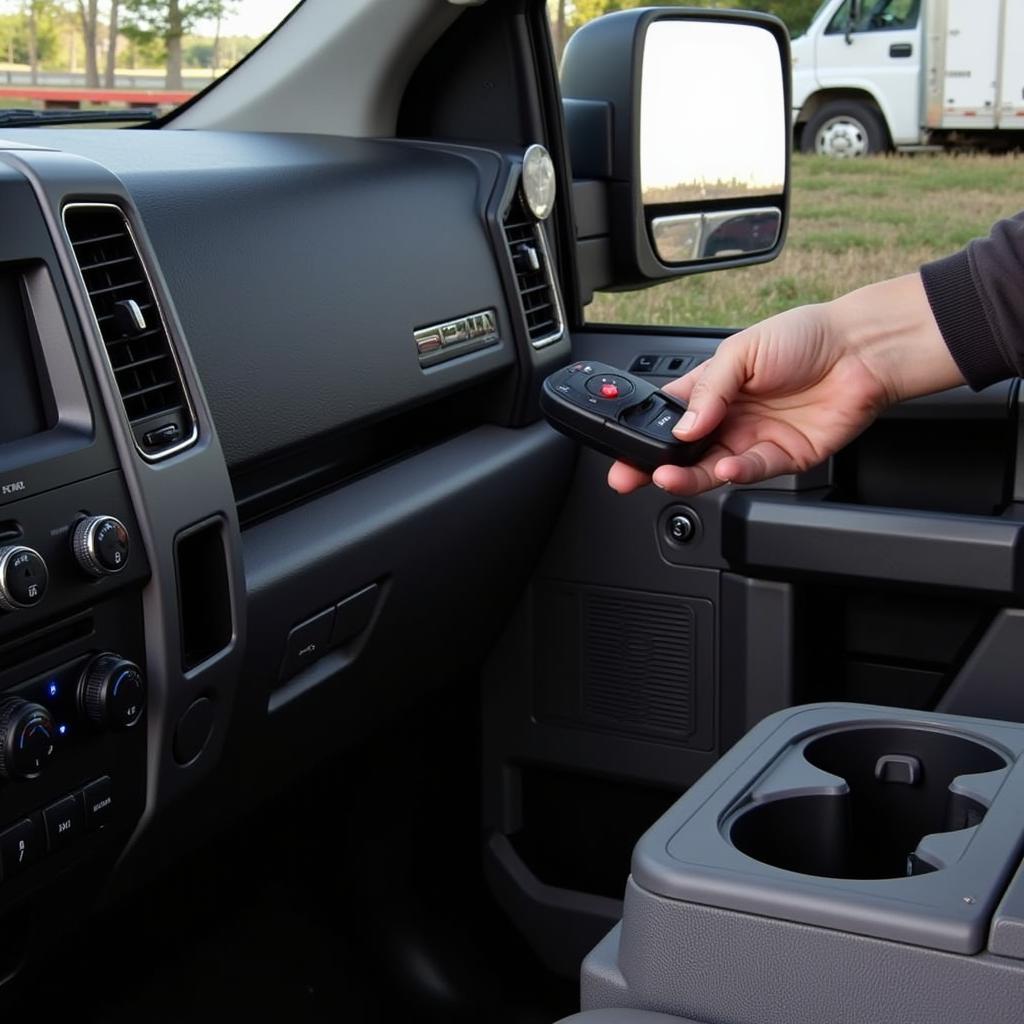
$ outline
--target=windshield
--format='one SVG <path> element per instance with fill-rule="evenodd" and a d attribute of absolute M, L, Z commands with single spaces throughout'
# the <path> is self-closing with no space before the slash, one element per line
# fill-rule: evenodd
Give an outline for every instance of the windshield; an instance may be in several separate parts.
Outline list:
<path fill-rule="evenodd" d="M 0 107 L 5 111 L 62 111 L 101 112 L 124 111 L 124 120 L 140 120 L 168 112 L 212 85 L 251 52 L 285 19 L 301 0 L 0 0 Z"/>

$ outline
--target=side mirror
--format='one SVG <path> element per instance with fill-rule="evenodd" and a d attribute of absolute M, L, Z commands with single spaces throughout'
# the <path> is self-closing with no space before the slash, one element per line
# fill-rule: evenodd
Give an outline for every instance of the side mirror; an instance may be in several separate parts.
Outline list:
<path fill-rule="evenodd" d="M 852 35 L 861 20 L 862 6 L 861 0 L 850 0 L 849 6 L 847 12 L 847 18 L 844 38 L 847 45 L 852 45 Z"/>
<path fill-rule="evenodd" d="M 570 39 L 563 58 L 561 80 L 574 182 L 588 187 L 576 190 L 578 222 L 599 223 L 603 218 L 579 206 L 604 201 L 607 228 L 602 255 L 593 250 L 602 237 L 581 231 L 581 286 L 585 294 L 597 288 L 639 287 L 677 276 L 768 261 L 776 257 L 783 246 L 788 208 L 790 121 L 789 37 L 782 22 L 770 15 L 744 12 L 647 8 L 606 15 L 582 27 Z"/>

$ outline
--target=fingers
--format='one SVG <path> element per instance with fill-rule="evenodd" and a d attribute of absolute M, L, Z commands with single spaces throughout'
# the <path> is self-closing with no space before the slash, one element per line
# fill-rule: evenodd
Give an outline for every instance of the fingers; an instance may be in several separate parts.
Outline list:
<path fill-rule="evenodd" d="M 687 467 L 664 465 L 654 471 L 652 478 L 656 486 L 671 493 L 682 496 L 695 495 L 722 485 L 726 480 L 716 475 L 715 468 L 724 455 L 730 455 L 729 450 L 717 444 L 711 448 L 697 464 Z"/>
<path fill-rule="evenodd" d="M 729 405 L 736 397 L 746 380 L 746 347 L 724 342 L 713 357 L 700 367 L 666 387 L 665 391 L 687 401 L 688 409 L 672 432 L 678 439 L 691 441 L 706 436 L 718 426 L 726 415 Z"/>
<path fill-rule="evenodd" d="M 649 484 L 651 480 L 650 475 L 628 464 L 617 461 L 612 464 L 608 474 L 608 483 L 611 488 L 621 494 L 627 494 Z"/>
<path fill-rule="evenodd" d="M 713 469 L 719 480 L 742 484 L 755 483 L 781 475 L 798 471 L 799 467 L 792 456 L 772 441 L 760 441 L 741 453 L 721 458 Z"/>

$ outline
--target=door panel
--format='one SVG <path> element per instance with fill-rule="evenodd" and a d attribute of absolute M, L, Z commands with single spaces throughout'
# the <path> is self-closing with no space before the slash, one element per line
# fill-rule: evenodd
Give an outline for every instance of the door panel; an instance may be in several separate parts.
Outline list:
<path fill-rule="evenodd" d="M 838 13 L 823 33 L 817 37 L 815 60 L 819 87 L 824 88 L 864 87 L 878 98 L 888 121 L 893 142 L 916 142 L 919 131 L 920 99 L 919 74 L 921 55 L 921 34 L 918 0 L 868 0 L 863 6 L 864 13 L 856 30 L 851 32 L 849 44 L 845 36 L 845 5 Z"/>
<path fill-rule="evenodd" d="M 931 708 L 955 690 L 956 710 L 970 714 L 976 648 L 1020 593 L 1024 524 L 1013 518 L 1016 384 L 1003 384 L 976 396 L 962 389 L 895 409 L 830 465 L 759 487 L 730 488 L 682 500 L 652 487 L 624 498 L 606 487 L 608 458 L 581 451 L 564 508 L 529 588 L 486 669 L 484 695 L 485 818 L 494 838 L 490 869 L 507 910 L 558 970 L 584 954 L 603 923 L 610 924 L 632 845 L 650 821 L 758 720 L 782 707 L 813 700 L 836 699 Z M 659 384 L 711 354 L 727 332 L 603 329 L 575 333 L 573 356 L 629 368 L 651 366 Z M 699 524 L 690 543 L 675 543 L 665 531 L 668 516 L 682 510 Z M 1005 650 L 1006 629 L 987 646 Z M 978 689 L 979 708 L 991 706 Z M 953 437 L 967 439 L 957 452 Z"/>

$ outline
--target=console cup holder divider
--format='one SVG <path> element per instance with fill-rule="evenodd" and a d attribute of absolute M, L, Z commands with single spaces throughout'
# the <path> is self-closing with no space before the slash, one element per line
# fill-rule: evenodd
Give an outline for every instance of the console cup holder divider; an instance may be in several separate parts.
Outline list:
<path fill-rule="evenodd" d="M 739 852 L 769 866 L 806 875 L 839 879 L 885 879 L 920 875 L 948 867 L 964 854 L 1010 769 L 1011 762 L 990 745 L 949 730 L 882 724 L 860 725 L 816 733 L 792 745 L 753 784 L 722 820 L 723 834 Z"/>

